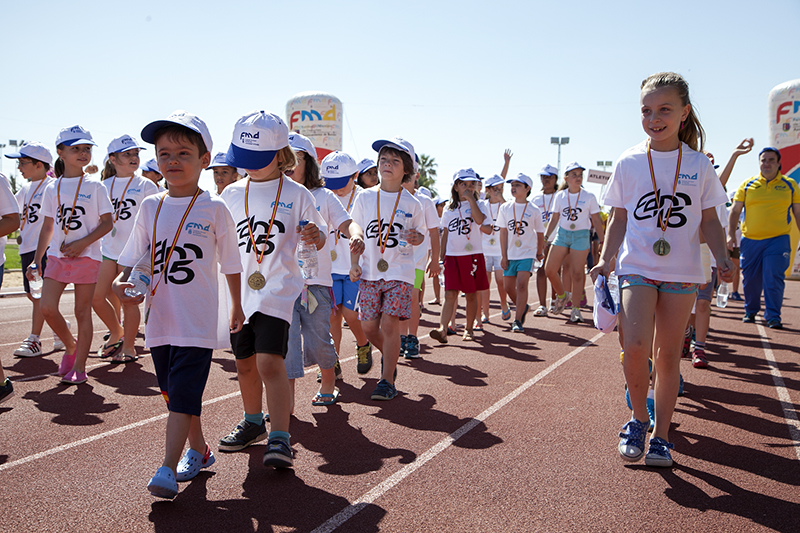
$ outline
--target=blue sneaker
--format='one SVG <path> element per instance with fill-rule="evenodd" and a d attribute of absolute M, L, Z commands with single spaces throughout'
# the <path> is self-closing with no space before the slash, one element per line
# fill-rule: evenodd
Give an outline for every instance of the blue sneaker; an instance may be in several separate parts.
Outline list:
<path fill-rule="evenodd" d="M 684 396 L 684 380 L 682 374 L 679 374 L 679 389 L 678 396 L 680 397 Z"/>
<path fill-rule="evenodd" d="M 393 399 L 397 394 L 396 388 L 385 380 L 381 379 L 378 383 L 376 388 L 372 394 L 371 397 L 372 400 L 386 401 Z"/>
<path fill-rule="evenodd" d="M 420 358 L 419 351 L 419 341 L 417 337 L 413 335 L 408 335 L 406 338 L 406 346 L 404 356 L 407 359 L 416 359 Z"/>
<path fill-rule="evenodd" d="M 268 441 L 267 449 L 263 457 L 263 462 L 264 466 L 272 466 L 276 468 L 289 468 L 293 466 L 293 456 L 292 451 L 288 443 L 284 440 L 276 438 Z"/>
<path fill-rule="evenodd" d="M 673 466 L 673 461 L 671 457 L 670 450 L 674 448 L 674 445 L 658 437 L 652 437 L 649 442 L 649 449 L 645 459 L 645 464 L 648 466 L 661 467 L 669 467 Z"/>
<path fill-rule="evenodd" d="M 655 423 L 655 413 L 654 398 L 647 398 L 646 406 L 647 408 L 649 419 L 649 427 L 648 431 L 651 432 L 653 431 Z"/>
<path fill-rule="evenodd" d="M 647 425 L 633 418 L 623 426 L 623 432 L 619 432 L 620 441 L 618 447 L 619 454 L 623 460 L 631 462 L 638 461 L 644 454 L 644 449 Z"/>
<path fill-rule="evenodd" d="M 405 356 L 408 346 L 408 336 L 404 335 L 401 335 L 401 340 L 400 351 L 399 355 L 401 356 Z"/>

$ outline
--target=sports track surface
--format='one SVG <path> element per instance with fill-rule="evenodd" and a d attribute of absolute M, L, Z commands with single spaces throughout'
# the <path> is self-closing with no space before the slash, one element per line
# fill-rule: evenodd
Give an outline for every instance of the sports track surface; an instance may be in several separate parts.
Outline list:
<path fill-rule="evenodd" d="M 61 352 L 30 359 L 15 359 L 10 355 L 29 331 L 29 303 L 23 298 L 0 298 L 0 348 L 5 372 L 13 379 L 16 395 L 0 407 L 0 531 L 346 531 L 634 531 L 800 531 L 800 454 L 798 338 L 800 323 L 800 282 L 787 282 L 783 332 L 740 322 L 742 303 L 732 301 L 726 309 L 714 308 L 708 347 L 711 369 L 701 371 L 682 361 L 687 393 L 678 402 L 670 435 L 676 464 L 673 469 L 653 469 L 641 463 L 624 464 L 616 454 L 617 432 L 629 416 L 624 397 L 617 334 L 600 335 L 590 324 L 568 325 L 566 317 L 528 318 L 525 334 L 511 334 L 494 303 L 492 321 L 472 344 L 453 337 L 442 347 L 426 336 L 441 307 L 426 306 L 420 331 L 423 359 L 400 362 L 397 385 L 402 394 L 388 403 L 368 399 L 379 377 L 379 360 L 365 377 L 356 373 L 352 336 L 345 330 L 340 402 L 330 408 L 309 405 L 317 386 L 311 369 L 297 385 L 297 408 L 291 424 L 295 469 L 278 471 L 261 465 L 264 446 L 256 445 L 235 454 L 216 453 L 217 463 L 181 488 L 175 501 L 152 498 L 144 487 L 162 460 L 166 410 L 157 389 L 151 358 L 140 346 L 140 361 L 118 366 L 91 358 L 88 385 L 62 386 L 55 375 Z M 214 356 L 203 412 L 204 431 L 212 448 L 243 416 L 232 354 L 219 350 Z M 62 311 L 71 316 L 72 294 L 63 297 Z M 94 346 L 98 345 L 105 328 L 96 320 Z M 45 351 L 53 345 L 46 326 Z"/>

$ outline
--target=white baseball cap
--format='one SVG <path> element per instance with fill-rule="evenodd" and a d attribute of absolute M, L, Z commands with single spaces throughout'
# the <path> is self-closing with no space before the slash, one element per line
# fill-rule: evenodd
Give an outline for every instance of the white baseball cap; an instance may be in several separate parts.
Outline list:
<path fill-rule="evenodd" d="M 172 125 L 179 125 L 187 128 L 201 135 L 201 137 L 208 151 L 211 152 L 213 148 L 212 138 L 205 122 L 195 115 L 183 110 L 176 110 L 165 119 L 152 122 L 144 127 L 141 133 L 141 137 L 146 143 L 155 144 L 155 133 L 161 128 Z"/>
<path fill-rule="evenodd" d="M 485 180 L 484 185 L 486 187 L 492 187 L 504 183 L 504 181 L 502 177 L 496 174 Z"/>
<path fill-rule="evenodd" d="M 316 161 L 317 157 L 317 153 L 312 141 L 307 137 L 299 133 L 291 132 L 288 137 L 289 146 L 295 151 L 302 151 L 307 153 L 312 156 Z"/>
<path fill-rule="evenodd" d="M 426 187 L 422 186 L 420 187 L 419 187 L 417 191 L 419 194 L 428 198 L 432 198 L 432 196 L 431 191 Z"/>
<path fill-rule="evenodd" d="M 320 164 L 320 173 L 325 180 L 325 187 L 332 190 L 337 190 L 346 186 L 352 176 L 358 172 L 358 166 L 353 158 L 345 152 L 335 151 L 327 155 Z"/>
<path fill-rule="evenodd" d="M 227 166 L 232 167 L 227 162 L 226 156 L 227 156 L 226 152 L 218 152 L 214 157 L 211 164 L 206 168 L 211 169 L 217 167 L 223 167 Z"/>
<path fill-rule="evenodd" d="M 366 158 L 358 163 L 358 170 L 359 174 L 361 174 L 372 168 L 377 168 L 376 162 L 368 158 Z"/>
<path fill-rule="evenodd" d="M 139 149 L 144 150 L 145 148 L 141 146 L 129 135 L 125 134 L 112 140 L 108 146 L 108 154 L 124 152 L 133 149 Z"/>
<path fill-rule="evenodd" d="M 289 146 L 289 130 L 284 121 L 277 115 L 267 111 L 261 110 L 249 113 L 240 118 L 235 124 L 232 141 L 227 154 L 227 160 L 230 165 L 241 168 L 255 170 L 264 168 L 270 165 L 278 151 Z"/>
<path fill-rule="evenodd" d="M 441 204 L 446 203 L 448 200 L 448 198 L 444 197 L 438 197 L 435 201 L 435 203 L 437 206 Z"/>
<path fill-rule="evenodd" d="M 465 169 L 461 169 L 454 173 L 452 180 L 454 185 L 457 180 L 466 181 L 473 181 L 477 182 L 479 181 L 474 170 L 470 168 Z"/>
<path fill-rule="evenodd" d="M 411 157 L 412 163 L 416 161 L 416 156 L 413 145 L 400 137 L 395 137 L 390 140 L 378 140 L 372 143 L 372 148 L 379 153 L 384 146 L 388 146 L 406 153 Z"/>
<path fill-rule="evenodd" d="M 543 167 L 539 173 L 539 176 L 553 176 L 551 175 L 557 176 L 558 174 L 558 169 L 549 164 L 548 164 Z"/>
<path fill-rule="evenodd" d="M 585 167 L 581 166 L 578 162 L 570 162 L 565 169 L 565 172 L 568 172 L 572 170 L 577 169 L 585 170 Z"/>
<path fill-rule="evenodd" d="M 51 152 L 41 143 L 33 141 L 26 141 L 19 148 L 17 152 L 5 154 L 5 158 L 18 159 L 24 157 L 30 158 L 47 164 L 52 166 L 53 160 Z"/>
<path fill-rule="evenodd" d="M 520 172 L 516 177 L 507 179 L 506 182 L 510 183 L 517 182 L 522 183 L 526 185 L 531 189 L 533 185 L 532 179 L 528 176 Z"/>
<path fill-rule="evenodd" d="M 71 127 L 62 129 L 59 133 L 56 140 L 56 146 L 60 145 L 71 146 L 81 144 L 87 144 L 95 146 L 96 145 L 89 131 L 78 125 L 76 125 Z"/>
<path fill-rule="evenodd" d="M 160 173 L 160 172 L 156 159 L 153 158 L 144 163 L 140 168 L 144 171 L 152 171 Z"/>

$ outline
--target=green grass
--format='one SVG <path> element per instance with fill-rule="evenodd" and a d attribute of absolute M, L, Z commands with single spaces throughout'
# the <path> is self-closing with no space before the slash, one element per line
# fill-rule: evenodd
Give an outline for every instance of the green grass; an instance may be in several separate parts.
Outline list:
<path fill-rule="evenodd" d="M 13 244 L 5 244 L 5 253 L 6 259 L 4 267 L 5 270 L 16 269 L 21 269 L 21 261 L 19 255 L 19 246 L 15 243 Z"/>

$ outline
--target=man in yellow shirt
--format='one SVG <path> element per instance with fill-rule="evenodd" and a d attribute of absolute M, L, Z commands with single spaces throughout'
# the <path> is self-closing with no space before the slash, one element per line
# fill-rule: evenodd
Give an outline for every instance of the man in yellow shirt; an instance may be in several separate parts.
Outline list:
<path fill-rule="evenodd" d="M 781 174 L 780 153 L 776 148 L 766 147 L 759 154 L 760 174 L 742 184 L 735 194 L 729 217 L 729 233 L 728 246 L 731 250 L 736 243 L 735 235 L 736 227 L 743 209 L 742 236 L 740 248 L 745 302 L 745 315 L 742 322 L 753 323 L 760 308 L 762 288 L 764 293 L 765 307 L 764 318 L 771 329 L 782 329 L 781 311 L 784 289 L 784 276 L 791 260 L 790 232 L 793 213 L 795 223 L 800 229 L 800 188 L 794 180 Z"/>

